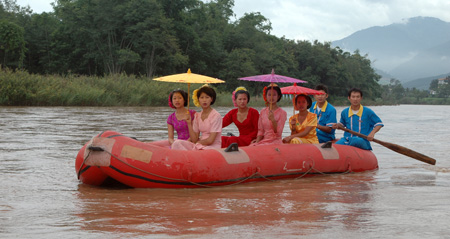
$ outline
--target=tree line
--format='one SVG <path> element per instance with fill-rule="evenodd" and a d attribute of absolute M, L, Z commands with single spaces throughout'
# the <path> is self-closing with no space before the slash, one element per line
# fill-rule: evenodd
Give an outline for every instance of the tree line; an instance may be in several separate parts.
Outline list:
<path fill-rule="evenodd" d="M 367 55 L 362 55 L 357 51 L 351 53 L 337 47 L 333 48 L 329 42 L 289 40 L 284 37 L 277 37 L 271 34 L 272 28 L 270 20 L 258 12 L 250 12 L 237 19 L 232 9 L 234 5 L 234 0 L 214 0 L 206 2 L 195 0 L 56 0 L 53 5 L 53 11 L 36 14 L 28 7 L 19 6 L 15 0 L 0 0 L 0 63 L 3 67 L 25 70 L 30 73 L 44 75 L 59 75 L 106 76 L 118 74 L 132 75 L 149 78 L 186 72 L 189 67 L 193 72 L 219 78 L 227 82 L 217 86 L 219 90 L 230 92 L 240 85 L 246 86 L 254 94 L 260 94 L 263 84 L 259 83 L 239 81 L 239 77 L 270 73 L 273 68 L 277 74 L 284 75 L 308 81 L 304 86 L 311 88 L 320 83 L 328 85 L 331 96 L 345 97 L 348 89 L 355 87 L 363 89 L 365 97 L 374 99 L 382 96 L 383 89 L 378 83 L 380 76 L 376 74 Z"/>

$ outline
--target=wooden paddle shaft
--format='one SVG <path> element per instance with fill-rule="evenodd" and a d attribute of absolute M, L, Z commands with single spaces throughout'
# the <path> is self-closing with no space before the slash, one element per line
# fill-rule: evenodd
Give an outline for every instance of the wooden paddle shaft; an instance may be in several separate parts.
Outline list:
<path fill-rule="evenodd" d="M 374 138 L 373 141 L 394 151 L 418 160 L 429 164 L 434 165 L 436 164 L 436 160 L 432 158 L 412 150 L 396 144 L 378 140 Z M 367 136 L 362 134 L 343 127 L 339 127 L 339 129 L 343 130 L 359 137 L 363 138 L 367 140 Z"/>

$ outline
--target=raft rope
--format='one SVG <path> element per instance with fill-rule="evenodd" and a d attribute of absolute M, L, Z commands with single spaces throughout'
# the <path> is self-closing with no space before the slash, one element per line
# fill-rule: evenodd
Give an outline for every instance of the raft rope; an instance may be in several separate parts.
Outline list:
<path fill-rule="evenodd" d="M 80 179 L 80 174 L 81 176 L 82 169 L 85 164 L 85 163 L 91 152 L 91 151 L 90 149 L 87 155 L 84 159 L 81 165 L 78 170 L 77 177 L 77 179 Z"/>
<path fill-rule="evenodd" d="M 198 183 L 184 179 L 179 179 L 167 177 L 152 173 L 141 169 L 132 165 L 113 154 L 103 149 L 101 150 L 107 153 L 120 162 L 130 167 L 146 174 L 165 179 L 169 180 L 185 182 L 198 186 L 208 188 L 221 187 L 228 186 L 232 186 L 240 184 L 250 179 L 255 178 L 259 175 L 259 177 L 264 179 L 268 181 L 277 181 L 272 179 L 271 179 L 259 173 L 259 168 L 257 168 L 256 172 L 249 176 L 243 179 L 236 182 L 230 184 L 213 186 Z M 298 179 L 302 178 L 307 175 L 307 174 L 313 170 L 318 173 L 324 175 L 332 175 L 330 174 L 324 173 L 316 169 L 315 168 L 315 162 L 313 159 L 313 164 L 306 172 L 299 176 L 294 178 L 294 179 Z M 78 180 L 81 173 L 81 169 L 85 163 L 85 162 L 89 156 L 91 151 L 90 150 L 88 154 L 85 158 L 78 172 Z M 334 173 L 337 174 L 346 174 L 351 172 L 350 166 L 345 172 L 339 173 Z"/>

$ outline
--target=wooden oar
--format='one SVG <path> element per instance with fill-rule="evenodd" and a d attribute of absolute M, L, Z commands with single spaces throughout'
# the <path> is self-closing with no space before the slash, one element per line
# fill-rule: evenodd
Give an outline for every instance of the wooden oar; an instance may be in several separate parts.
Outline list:
<path fill-rule="evenodd" d="M 432 158 L 412 150 L 396 144 L 382 141 L 374 138 L 373 141 L 396 152 L 407 156 L 418 160 L 429 164 L 434 165 L 436 164 L 436 160 Z M 337 128 L 347 132 L 348 132 L 359 137 L 363 138 L 367 140 L 367 136 L 343 127 L 339 127 Z"/>

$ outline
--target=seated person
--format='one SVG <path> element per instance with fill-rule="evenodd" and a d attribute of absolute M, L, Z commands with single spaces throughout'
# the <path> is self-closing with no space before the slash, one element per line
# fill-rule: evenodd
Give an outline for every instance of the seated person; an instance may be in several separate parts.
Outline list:
<path fill-rule="evenodd" d="M 335 140 L 335 129 L 332 129 L 332 125 L 337 122 L 336 115 L 337 115 L 336 110 L 332 104 L 327 101 L 328 95 L 328 88 L 324 85 L 320 84 L 315 87 L 315 90 L 323 92 L 325 94 L 318 95 L 314 95 L 316 102 L 313 103 L 309 111 L 317 115 L 318 122 L 316 130 L 319 143 L 323 143 Z"/>
<path fill-rule="evenodd" d="M 280 107 L 276 104 L 281 100 L 282 95 L 280 87 L 273 83 L 270 85 L 265 87 L 263 93 L 263 97 L 266 103 L 267 107 L 261 110 L 260 116 L 258 122 L 258 131 L 257 138 L 253 140 L 250 146 L 264 145 L 271 144 L 282 144 L 282 134 L 283 130 L 287 117 L 287 113 Z"/>
<path fill-rule="evenodd" d="M 184 90 L 178 89 L 173 91 L 169 94 L 168 103 L 171 108 L 175 109 L 175 112 L 170 115 L 167 120 L 168 134 L 168 140 L 157 141 L 150 143 L 163 147 L 170 147 L 174 141 L 174 134 L 176 130 L 177 135 L 177 139 L 182 140 L 190 140 L 189 135 L 189 130 L 187 120 L 189 117 L 194 120 L 195 110 L 190 109 L 189 111 L 184 107 L 187 106 L 188 94 Z M 192 121 L 189 123 L 192 124 Z"/>
<path fill-rule="evenodd" d="M 348 93 L 348 99 L 352 105 L 341 112 L 341 118 L 339 123 L 333 125 L 333 128 L 336 129 L 340 127 L 344 127 L 351 130 L 367 136 L 367 140 L 363 138 L 350 134 L 352 133 L 346 132 L 344 133 L 344 137 L 337 141 L 336 144 L 348 145 L 368 150 L 372 150 L 372 148 L 369 141 L 372 141 L 375 135 L 384 125 L 381 120 L 374 111 L 367 107 L 361 105 L 361 102 L 363 94 L 361 90 L 356 88 L 352 88 Z"/>
<path fill-rule="evenodd" d="M 239 87 L 233 92 L 232 97 L 233 103 L 236 108 L 228 112 L 223 118 L 222 127 L 225 127 L 233 123 L 235 124 L 239 131 L 239 136 L 222 136 L 222 148 L 227 148 L 231 143 L 236 143 L 240 146 L 248 146 L 256 137 L 258 130 L 257 126 L 258 126 L 259 113 L 256 109 L 248 107 L 248 103 L 250 99 L 250 95 L 247 90 L 243 87 Z"/>
<path fill-rule="evenodd" d="M 172 149 L 187 150 L 197 150 L 208 149 L 221 148 L 222 117 L 216 110 L 211 107 L 214 103 L 216 99 L 216 92 L 209 85 L 205 85 L 194 91 L 192 96 L 194 103 L 197 107 L 202 107 L 202 111 L 196 113 L 191 125 L 191 121 L 190 117 L 186 120 L 188 123 L 190 139 L 192 141 L 180 140 L 175 140 L 172 145 Z"/>
<path fill-rule="evenodd" d="M 316 133 L 317 119 L 317 115 L 308 111 L 312 104 L 312 100 L 309 96 L 302 94 L 295 96 L 295 109 L 299 110 L 299 113 L 290 117 L 289 121 L 290 123 L 291 135 L 283 139 L 283 143 L 298 144 L 308 144 L 319 143 Z"/>

